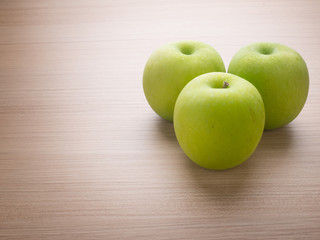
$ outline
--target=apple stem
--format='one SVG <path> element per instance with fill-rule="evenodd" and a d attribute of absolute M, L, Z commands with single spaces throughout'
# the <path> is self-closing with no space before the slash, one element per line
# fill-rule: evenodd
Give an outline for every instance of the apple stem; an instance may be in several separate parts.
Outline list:
<path fill-rule="evenodd" d="M 223 88 L 227 88 L 229 85 L 229 83 L 225 81 L 223 83 Z"/>

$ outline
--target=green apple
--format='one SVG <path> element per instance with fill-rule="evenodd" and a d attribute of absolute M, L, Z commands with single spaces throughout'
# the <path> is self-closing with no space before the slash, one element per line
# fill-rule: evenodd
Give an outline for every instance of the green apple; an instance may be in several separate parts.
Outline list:
<path fill-rule="evenodd" d="M 225 72 L 225 67 L 221 57 L 215 49 L 209 45 L 198 41 L 181 41 L 162 46 L 154 52 L 153 52 L 146 64 L 143 75 L 143 87 L 146 98 L 150 106 L 158 115 L 167 120 L 172 121 L 173 119 L 173 113 L 176 100 L 180 92 L 187 83 L 197 76 L 210 72 Z"/>
<path fill-rule="evenodd" d="M 218 170 L 231 168 L 236 166 L 247 160 L 256 148 L 261 138 L 263 132 L 265 120 L 265 113 L 263 101 L 257 89 L 249 82 L 235 75 L 226 73 L 208 73 L 197 77 L 186 85 L 177 99 L 174 111 L 174 128 L 178 142 L 185 153 L 193 162 L 205 168 Z"/>
<path fill-rule="evenodd" d="M 239 50 L 232 59 L 229 65 L 228 72 L 239 76 L 251 82 L 258 90 L 263 98 L 266 114 L 265 129 L 272 129 L 284 126 L 296 118 L 301 111 L 307 99 L 309 84 L 309 79 L 308 70 L 305 62 L 301 56 L 294 50 L 281 44 L 265 42 L 258 42 L 245 47 Z"/>

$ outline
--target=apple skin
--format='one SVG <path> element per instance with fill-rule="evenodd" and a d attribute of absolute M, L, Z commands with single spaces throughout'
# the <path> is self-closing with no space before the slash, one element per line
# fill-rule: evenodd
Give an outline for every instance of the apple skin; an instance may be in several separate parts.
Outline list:
<path fill-rule="evenodd" d="M 306 101 L 309 87 L 309 76 L 307 66 L 302 57 L 294 50 L 286 46 L 277 43 L 263 42 L 258 42 L 245 47 L 239 50 L 232 59 L 229 65 L 228 72 L 239 76 L 251 82 L 258 90 L 263 98 L 266 114 L 265 129 L 274 129 L 286 125 L 296 118 L 301 111 Z"/>
<path fill-rule="evenodd" d="M 172 121 L 175 102 L 180 92 L 187 83 L 197 76 L 210 72 L 225 72 L 226 70 L 222 58 L 215 49 L 206 43 L 195 41 L 182 41 L 165 45 L 153 52 L 146 64 L 143 75 L 143 88 L 147 100 L 152 109 L 160 116 L 168 121 Z"/>
<path fill-rule="evenodd" d="M 265 113 L 263 101 L 257 89 L 249 82 L 235 75 L 226 73 L 208 73 L 197 77 L 186 85 L 180 94 L 177 100 L 174 111 L 174 128 L 178 142 L 186 155 L 194 162 L 202 167 L 210 169 L 219 170 L 231 168 L 236 166 L 247 160 L 256 148 L 261 138 L 263 132 L 265 120 Z M 230 84 L 227 88 L 222 88 L 224 81 Z"/>

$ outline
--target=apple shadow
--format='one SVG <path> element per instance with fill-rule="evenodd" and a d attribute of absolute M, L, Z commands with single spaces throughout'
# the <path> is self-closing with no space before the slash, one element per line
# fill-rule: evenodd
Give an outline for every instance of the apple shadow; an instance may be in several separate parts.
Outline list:
<path fill-rule="evenodd" d="M 289 158 L 287 157 L 290 150 L 294 145 L 294 133 L 293 128 L 291 124 L 282 127 L 277 129 L 269 130 L 265 130 L 262 137 L 260 142 L 255 152 L 252 156 L 255 159 L 252 161 L 252 165 L 257 165 L 260 167 L 277 168 L 288 163 Z"/>
<path fill-rule="evenodd" d="M 189 182 L 191 181 L 193 188 L 197 189 L 199 194 L 208 201 L 213 201 L 217 204 L 223 206 L 226 202 L 237 201 L 241 200 L 241 198 L 246 196 L 247 189 L 250 184 L 250 181 L 252 173 L 251 165 L 246 163 L 241 164 L 241 165 L 231 169 L 223 170 L 212 170 L 203 168 L 194 163 L 186 156 L 184 162 L 184 166 Z"/>
<path fill-rule="evenodd" d="M 251 155 L 249 159 L 240 165 L 231 169 L 215 171 L 203 168 L 195 164 L 186 155 L 183 165 L 187 174 L 185 181 L 189 181 L 194 188 L 198 189 L 199 193 L 208 201 L 214 201 L 216 206 L 224 207 L 234 201 L 236 202 L 247 199 L 256 183 L 257 179 L 266 168 L 272 170 L 286 164 L 286 155 L 293 143 L 293 132 L 290 126 L 286 126 L 279 129 L 264 131 L 262 138 L 255 152 Z"/>
<path fill-rule="evenodd" d="M 179 178 L 182 187 L 188 186 L 192 188 L 201 199 L 210 202 L 214 202 L 215 206 L 224 209 L 228 209 L 233 202 L 246 201 L 253 191 L 252 189 L 256 186 L 256 181 L 262 176 L 266 175 L 262 173 L 267 169 L 271 171 L 287 164 L 290 158 L 286 157 L 294 143 L 294 132 L 292 126 L 288 125 L 278 129 L 270 130 L 265 130 L 257 148 L 247 161 L 238 166 L 231 169 L 215 171 L 203 168 L 192 162 L 183 152 L 180 148 L 175 135 L 173 123 L 160 118 L 155 121 L 155 128 L 158 130 L 161 141 L 165 142 L 166 148 L 172 148 L 179 159 L 178 166 L 182 168 L 184 173 Z"/>
<path fill-rule="evenodd" d="M 171 144 L 175 142 L 178 144 L 177 141 L 174 130 L 174 126 L 172 122 L 166 120 L 159 117 L 158 117 L 155 122 L 156 128 L 159 133 L 158 137 L 159 135 L 161 139 L 161 140 L 169 142 Z"/>

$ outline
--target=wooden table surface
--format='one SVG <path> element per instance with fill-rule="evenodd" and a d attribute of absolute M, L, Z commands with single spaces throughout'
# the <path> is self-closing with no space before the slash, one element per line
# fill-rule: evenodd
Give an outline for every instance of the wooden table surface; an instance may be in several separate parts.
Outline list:
<path fill-rule="evenodd" d="M 320 239 L 320 10 L 320 1 L 278 0 L 260 1 L 256 0 L 192 1 L 157 1 L 137 0 L 133 1 L 73 0 L 0 0 L 0 239 L 229 239 Z M 142 75 L 144 66 L 152 51 L 163 44 L 186 39 L 203 41 L 215 47 L 221 55 L 227 67 L 234 53 L 242 46 L 258 41 L 280 42 L 297 50 L 305 58 L 310 74 L 310 89 L 308 99 L 302 112 L 291 124 L 279 129 L 265 132 L 257 149 L 251 158 L 239 167 L 225 171 L 212 171 L 203 169 L 192 163 L 183 153 L 176 140 L 172 124 L 159 118 L 149 107 L 142 90 Z"/>

